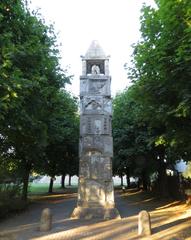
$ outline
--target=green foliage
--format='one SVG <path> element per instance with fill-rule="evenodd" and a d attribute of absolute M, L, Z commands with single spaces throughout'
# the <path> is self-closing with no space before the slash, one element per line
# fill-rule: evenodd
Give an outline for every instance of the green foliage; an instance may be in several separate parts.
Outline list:
<path fill-rule="evenodd" d="M 190 161 L 187 165 L 185 172 L 183 174 L 184 177 L 187 178 L 191 178 L 191 163 Z"/>
<path fill-rule="evenodd" d="M 133 176 L 140 176 L 142 172 L 147 169 L 148 172 L 152 172 L 154 168 L 151 157 L 154 153 L 153 152 L 154 146 L 153 141 L 154 135 L 147 122 L 145 121 L 143 111 L 144 111 L 143 107 L 136 99 L 136 86 L 132 86 L 127 90 L 120 94 L 115 97 L 113 104 L 114 108 L 113 119 L 113 127 L 114 149 L 114 162 L 113 160 L 114 172 L 117 174 L 125 173 L 125 169 L 129 169 L 130 175 Z"/>
<path fill-rule="evenodd" d="M 54 103 L 54 112 L 46 119 L 48 120 L 47 125 L 48 127 L 47 132 L 49 140 L 45 150 L 46 156 L 45 154 L 44 168 L 41 168 L 44 172 L 52 177 L 56 175 L 68 174 L 73 175 L 78 173 L 78 149 L 79 127 L 79 117 L 77 114 L 78 107 L 77 103 L 77 99 L 73 97 L 68 93 L 64 91 L 61 91 L 57 99 Z"/>
<path fill-rule="evenodd" d="M 1 201 L 5 201 L 10 198 L 15 198 L 19 196 L 21 192 L 21 186 L 16 184 L 1 184 L 0 187 L 0 197 Z"/>
<path fill-rule="evenodd" d="M 13 2 L 9 0 L 3 0 L 0 4 L 0 29 L 1 33 L 0 40 L 0 120 L 0 165 L 8 172 L 12 171 L 17 173 L 17 176 L 23 178 L 23 198 L 26 199 L 27 193 L 28 178 L 31 170 L 40 170 L 47 155 L 47 149 L 50 145 L 56 147 L 58 142 L 64 144 L 71 136 L 75 123 L 75 116 L 77 109 L 76 104 L 76 100 L 67 93 L 61 90 L 71 81 L 66 72 L 61 69 L 59 63 L 59 51 L 53 26 L 46 26 L 40 15 L 36 12 L 31 13 L 22 0 L 17 0 Z"/>
<path fill-rule="evenodd" d="M 191 6 L 191 2 L 188 0 L 178 1 L 180 0 L 157 0 L 158 9 L 153 9 L 150 7 L 144 6 L 142 10 L 141 25 L 141 30 L 142 38 L 140 42 L 134 46 L 133 61 L 133 66 L 129 71 L 129 75 L 133 82 L 137 82 L 139 86 L 137 89 L 137 100 L 143 104 L 145 116 L 153 127 L 157 126 L 161 126 L 162 131 L 156 140 L 156 144 L 161 143 L 167 150 L 166 152 L 171 158 L 178 159 L 190 160 L 191 146 L 189 142 L 189 134 L 191 127 L 191 113 L 190 109 L 191 103 L 191 86 L 190 82 L 191 72 L 191 57 L 190 53 L 191 47 L 191 20 L 190 16 Z"/>
<path fill-rule="evenodd" d="M 0 218 L 4 217 L 8 214 L 12 212 L 20 211 L 26 207 L 26 204 L 21 201 L 19 197 L 20 197 L 21 193 L 21 186 L 16 184 L 0 184 Z"/>
<path fill-rule="evenodd" d="M 132 64 L 128 71 L 129 78 L 132 80 L 132 86 L 114 99 L 114 119 L 113 123 L 114 147 L 115 156 L 114 161 L 114 172 L 117 168 L 124 171 L 124 166 L 130 168 L 131 175 L 135 175 L 146 170 L 149 174 L 155 171 L 158 172 L 158 184 L 162 193 L 167 193 L 167 189 L 163 188 L 166 184 L 166 166 L 171 167 L 179 158 L 188 161 L 191 159 L 191 146 L 190 142 L 191 122 L 191 61 L 191 4 L 190 0 L 156 0 L 157 8 L 152 8 L 148 6 L 144 5 L 142 9 L 141 22 L 141 38 L 139 42 L 133 46 Z"/>

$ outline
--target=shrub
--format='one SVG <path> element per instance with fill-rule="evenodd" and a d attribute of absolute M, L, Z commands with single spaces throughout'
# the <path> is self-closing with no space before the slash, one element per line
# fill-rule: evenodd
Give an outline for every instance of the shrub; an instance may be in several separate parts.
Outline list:
<path fill-rule="evenodd" d="M 21 187 L 20 185 L 14 184 L 0 184 L 0 218 L 4 217 L 8 214 L 14 212 L 19 211 L 25 208 L 26 207 L 26 203 L 25 203 L 20 199 Z"/>

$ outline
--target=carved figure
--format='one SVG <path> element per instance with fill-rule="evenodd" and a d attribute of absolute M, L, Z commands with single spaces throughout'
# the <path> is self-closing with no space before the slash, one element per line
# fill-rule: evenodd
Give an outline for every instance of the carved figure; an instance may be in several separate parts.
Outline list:
<path fill-rule="evenodd" d="M 91 73 L 95 75 L 100 74 L 100 69 L 98 65 L 93 65 L 91 69 Z"/>

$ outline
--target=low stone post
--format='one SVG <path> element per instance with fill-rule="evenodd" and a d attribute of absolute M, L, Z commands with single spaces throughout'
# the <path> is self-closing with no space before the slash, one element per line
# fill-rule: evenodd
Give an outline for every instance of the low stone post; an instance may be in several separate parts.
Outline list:
<path fill-rule="evenodd" d="M 49 208 L 45 208 L 45 210 L 44 208 L 41 215 L 40 224 L 40 231 L 50 231 L 52 227 L 52 214 Z"/>
<path fill-rule="evenodd" d="M 138 235 L 144 236 L 148 236 L 151 235 L 151 227 L 150 216 L 148 212 L 144 210 L 140 212 L 138 216 Z"/>

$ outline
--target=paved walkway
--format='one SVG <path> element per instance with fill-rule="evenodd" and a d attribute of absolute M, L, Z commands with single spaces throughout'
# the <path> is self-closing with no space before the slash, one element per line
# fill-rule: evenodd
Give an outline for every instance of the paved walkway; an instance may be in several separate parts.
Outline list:
<path fill-rule="evenodd" d="M 118 193 L 116 193 L 115 201 L 122 218 L 121 220 L 98 221 L 92 220 L 72 220 L 69 218 L 72 211 L 76 205 L 77 194 L 69 194 L 64 196 L 60 194 L 52 196 L 52 201 L 50 196 L 47 198 L 43 198 L 37 202 L 30 205 L 26 211 L 20 214 L 8 219 L 0 224 L 0 240 L 78 240 L 129 240 L 142 239 L 137 236 L 137 216 L 140 210 L 143 210 L 143 204 L 129 201 Z M 191 239 L 190 237 L 185 235 L 181 237 L 177 238 L 177 224 L 184 224 L 184 228 L 190 229 L 191 224 L 187 217 L 178 217 L 170 222 L 168 222 L 169 216 L 170 213 L 165 209 L 162 215 L 158 213 L 152 213 L 151 209 L 149 205 L 144 205 L 144 209 L 149 210 L 151 213 L 153 230 L 153 234 L 151 238 L 146 238 L 144 239 L 166 240 L 164 239 L 175 240 L 185 240 Z M 39 221 L 42 209 L 47 207 L 50 208 L 53 214 L 53 227 L 51 231 L 43 233 L 39 231 Z M 162 227 L 158 223 L 162 221 L 165 223 Z M 168 229 L 172 228 L 172 233 L 170 236 Z M 191 237 L 191 230 L 190 235 Z"/>

